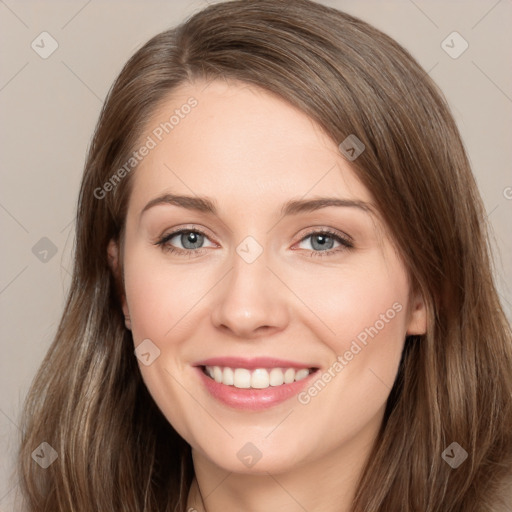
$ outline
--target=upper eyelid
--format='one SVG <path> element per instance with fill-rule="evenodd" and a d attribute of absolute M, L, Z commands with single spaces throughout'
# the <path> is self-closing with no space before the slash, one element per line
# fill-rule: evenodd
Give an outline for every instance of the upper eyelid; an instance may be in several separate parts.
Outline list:
<path fill-rule="evenodd" d="M 210 236 L 207 232 L 202 229 L 198 228 L 185 227 L 181 227 L 171 231 L 169 233 L 165 234 L 162 235 L 157 238 L 157 241 L 168 240 L 169 240 L 180 234 L 184 232 L 197 232 L 203 235 L 212 241 Z"/>

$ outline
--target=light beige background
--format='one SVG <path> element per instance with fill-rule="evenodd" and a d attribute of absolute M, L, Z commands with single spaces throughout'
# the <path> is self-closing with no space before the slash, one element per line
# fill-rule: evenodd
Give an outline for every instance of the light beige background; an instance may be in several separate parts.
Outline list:
<path fill-rule="evenodd" d="M 112 82 L 129 56 L 153 35 L 178 23 L 207 4 L 206 0 L 152 1 L 28 1 L 0 0 L 0 38 L 1 48 L 0 104 L 2 114 L 1 153 L 0 222 L 2 232 L 0 284 L 1 338 L 0 373 L 0 512 L 12 512 L 18 488 L 16 479 L 9 480 L 17 439 L 20 407 L 32 378 L 50 344 L 58 323 L 69 283 L 70 253 L 73 243 L 73 217 L 85 155 L 104 98 Z M 511 219 L 512 205 L 512 71 L 510 66 L 512 43 L 512 0 L 437 1 L 417 0 L 376 1 L 328 0 L 322 2 L 357 16 L 386 32 L 408 49 L 443 90 L 462 134 L 486 207 L 496 240 L 497 265 L 496 276 L 503 304 L 511 319 L 512 245 Z M 470 46 L 456 59 L 449 56 L 440 45 L 452 31 L 458 31 Z M 30 45 L 44 30 L 58 42 L 58 49 L 46 59 L 41 58 Z M 31 249 L 44 236 L 56 246 L 57 253 L 44 262 Z"/>

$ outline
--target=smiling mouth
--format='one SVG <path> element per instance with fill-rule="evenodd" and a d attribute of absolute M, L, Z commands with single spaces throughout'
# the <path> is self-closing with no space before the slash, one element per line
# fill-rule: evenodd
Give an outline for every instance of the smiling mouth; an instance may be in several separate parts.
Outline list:
<path fill-rule="evenodd" d="M 277 387 L 302 380 L 319 369 L 317 368 L 303 368 L 299 369 L 293 368 L 258 368 L 251 370 L 244 368 L 236 368 L 216 366 L 202 366 L 201 368 L 204 374 L 218 383 L 241 389 L 266 389 L 270 387 Z"/>

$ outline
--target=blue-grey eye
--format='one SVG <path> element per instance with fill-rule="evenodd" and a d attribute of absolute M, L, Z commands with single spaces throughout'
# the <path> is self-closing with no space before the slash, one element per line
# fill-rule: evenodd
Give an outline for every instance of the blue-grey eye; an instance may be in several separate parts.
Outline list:
<path fill-rule="evenodd" d="M 320 251 L 329 250 L 333 248 L 335 243 L 336 243 L 335 236 L 324 233 L 314 233 L 304 237 L 301 241 L 303 244 L 306 240 L 310 240 L 310 246 L 315 250 Z M 310 250 L 310 247 L 300 247 L 304 249 Z M 340 245 L 340 242 L 336 242 Z"/>
<path fill-rule="evenodd" d="M 170 239 L 169 238 L 169 242 L 174 238 L 178 238 L 180 243 L 182 244 L 182 248 L 186 249 L 190 249 L 192 250 L 200 248 L 204 242 L 205 236 L 195 231 L 183 231 L 177 234 Z"/>

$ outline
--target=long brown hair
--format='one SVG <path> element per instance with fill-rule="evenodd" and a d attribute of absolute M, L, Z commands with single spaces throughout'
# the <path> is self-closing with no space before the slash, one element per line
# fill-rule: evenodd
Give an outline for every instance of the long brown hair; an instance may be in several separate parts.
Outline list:
<path fill-rule="evenodd" d="M 428 334 L 407 337 L 396 382 L 389 397 L 382 427 L 359 483 L 353 505 L 353 511 L 484 512 L 496 507 L 495 495 L 512 469 L 512 353 L 510 328 L 502 311 L 493 280 L 485 213 L 456 124 L 442 93 L 413 57 L 390 37 L 357 18 L 308 0 L 238 0 L 211 5 L 177 27 L 153 37 L 127 62 L 108 94 L 88 153 L 77 210 L 73 277 L 65 309 L 54 341 L 33 383 L 25 403 L 18 472 L 28 512 L 127 512 L 184 511 L 193 474 L 190 447 L 163 417 L 144 385 L 134 355 L 133 339 L 124 324 L 117 285 L 106 260 L 109 239 L 118 239 L 123 226 L 134 170 L 100 200 L 95 193 L 129 158 L 143 135 L 142 130 L 159 104 L 179 85 L 197 78 L 232 78 L 270 90 L 314 119 L 338 145 L 352 133 L 364 143 L 365 151 L 351 164 L 361 181 L 371 192 L 404 261 L 414 287 L 422 292 L 428 308 Z M 44 471 L 30 455 L 44 441 L 58 453 L 58 459 Z M 468 452 L 468 459 L 455 470 L 440 455 L 454 441 Z"/>

